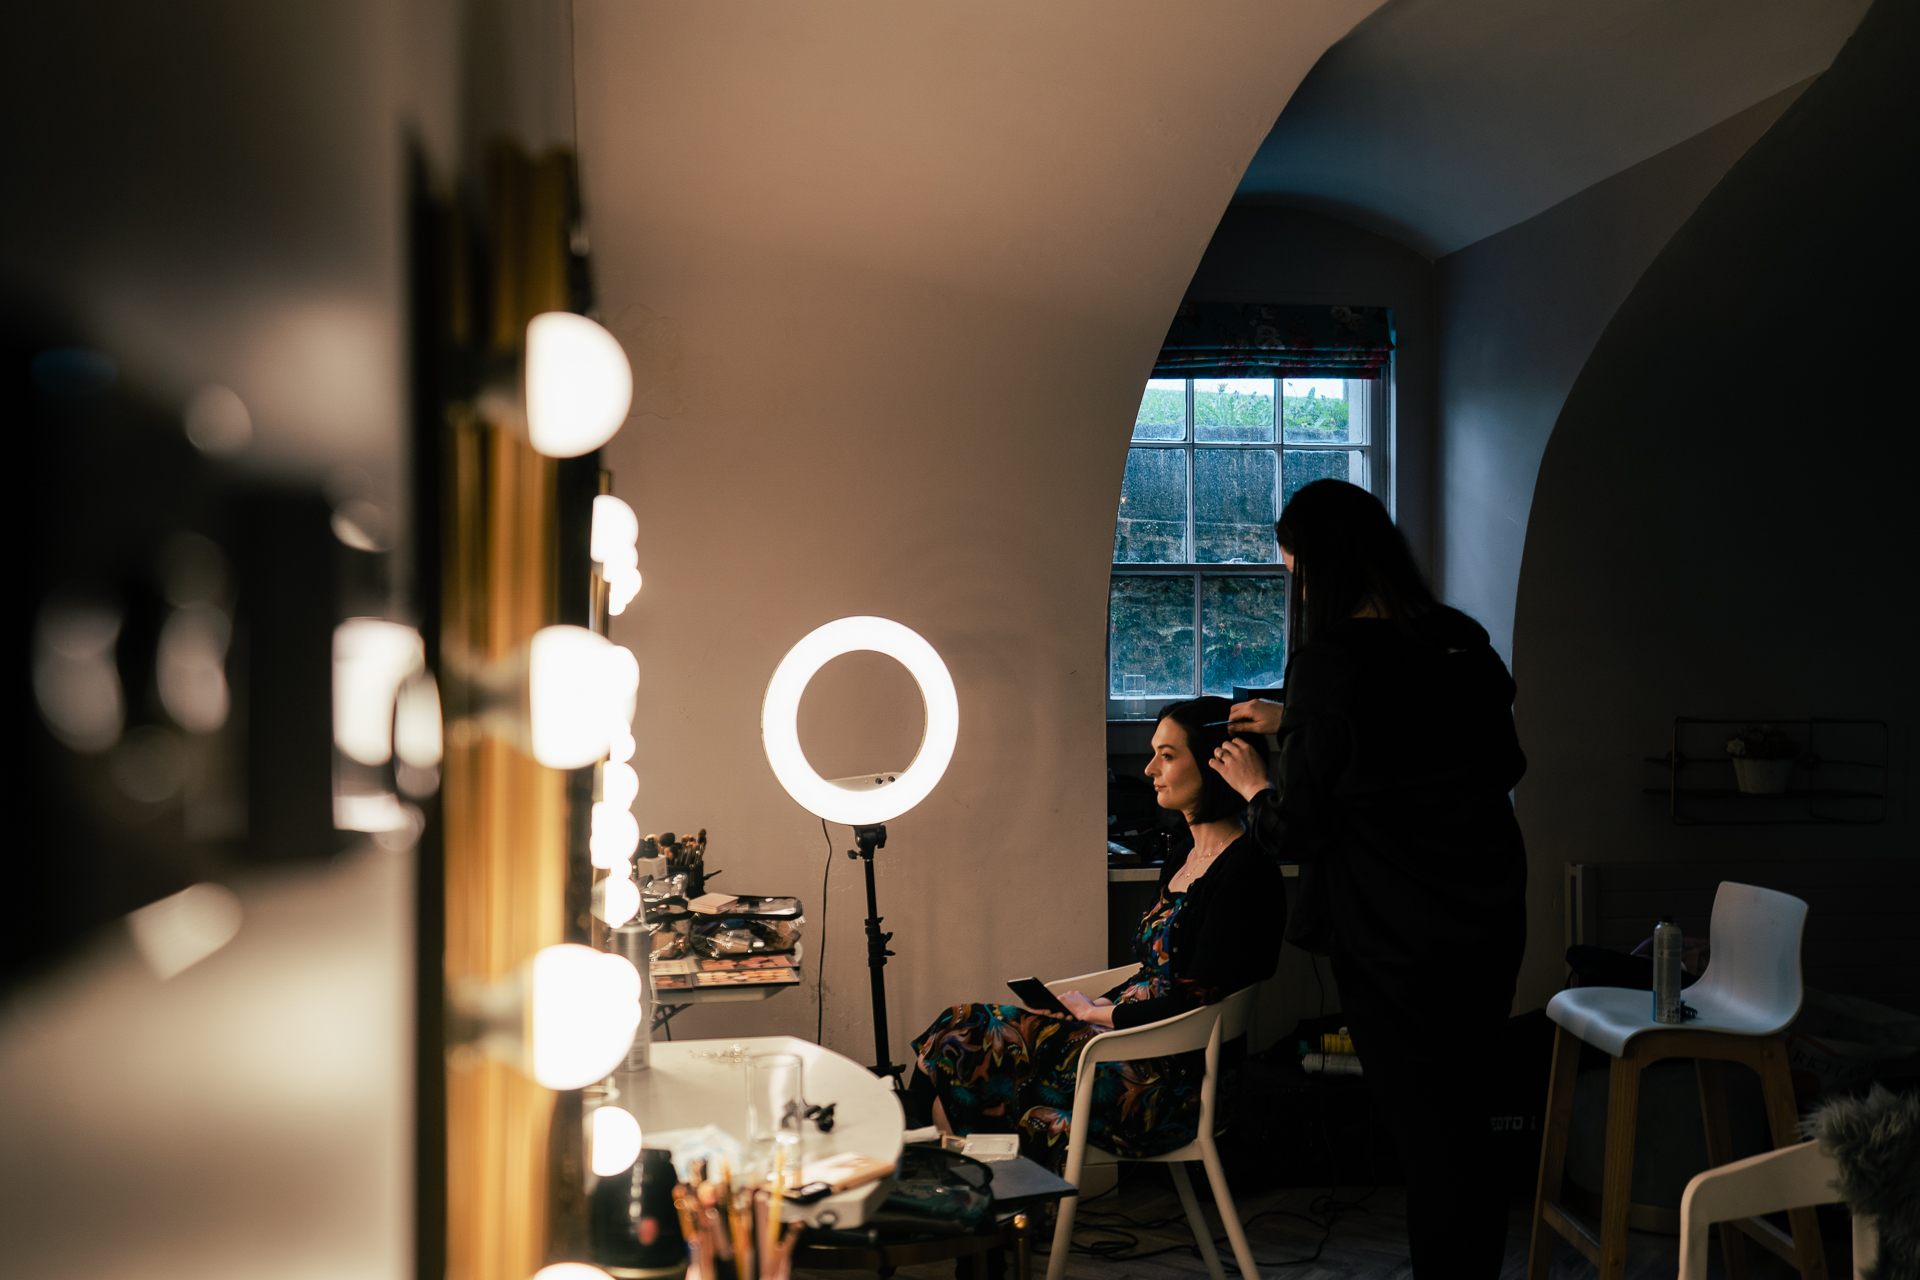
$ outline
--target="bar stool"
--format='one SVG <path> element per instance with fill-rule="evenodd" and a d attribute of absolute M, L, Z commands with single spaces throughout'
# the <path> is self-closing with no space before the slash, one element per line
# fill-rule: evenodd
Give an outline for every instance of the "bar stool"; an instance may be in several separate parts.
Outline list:
<path fill-rule="evenodd" d="M 1652 1022 L 1650 992 L 1594 986 L 1562 991 L 1548 1004 L 1548 1017 L 1557 1024 L 1539 1179 L 1532 1218 L 1527 1280 L 1547 1280 L 1555 1235 L 1563 1237 L 1598 1267 L 1601 1280 L 1623 1280 L 1641 1072 L 1652 1062 L 1675 1057 L 1695 1059 L 1710 1166 L 1724 1165 L 1732 1159 L 1721 1063 L 1741 1062 L 1758 1073 L 1775 1148 L 1793 1146 L 1801 1140 L 1785 1045 L 1779 1035 L 1798 1014 L 1802 999 L 1800 945 L 1807 907 L 1798 897 L 1752 886 L 1723 881 L 1716 894 L 1710 924 L 1710 966 L 1685 995 L 1698 1016 L 1678 1027 Z M 1611 1062 L 1601 1218 L 1597 1236 L 1559 1204 L 1582 1042 L 1607 1051 Z M 1827 1280 L 1824 1256 L 1813 1208 L 1790 1211 L 1791 1235 L 1756 1217 L 1719 1225 L 1730 1280 L 1742 1280 L 1746 1271 L 1742 1230 L 1798 1268 L 1803 1280 Z"/>

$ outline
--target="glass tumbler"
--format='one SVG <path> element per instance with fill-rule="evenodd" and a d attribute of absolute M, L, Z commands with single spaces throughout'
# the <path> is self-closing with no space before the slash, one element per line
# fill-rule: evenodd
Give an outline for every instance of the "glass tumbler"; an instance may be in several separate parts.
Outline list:
<path fill-rule="evenodd" d="M 789 1182 L 799 1166 L 803 1113 L 803 1061 L 794 1054 L 769 1054 L 750 1057 L 746 1064 L 749 1140 L 756 1156 L 763 1160 L 769 1173 L 780 1172 Z"/>

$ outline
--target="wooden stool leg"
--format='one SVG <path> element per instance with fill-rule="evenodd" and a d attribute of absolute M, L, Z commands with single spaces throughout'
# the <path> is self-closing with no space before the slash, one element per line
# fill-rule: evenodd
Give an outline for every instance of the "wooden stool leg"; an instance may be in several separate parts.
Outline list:
<path fill-rule="evenodd" d="M 1624 1280 L 1628 1212 L 1631 1202 L 1637 1122 L 1637 1110 L 1642 1064 L 1634 1052 L 1635 1044 L 1628 1042 L 1626 1056 L 1614 1058 L 1611 1065 L 1600 1237 L 1601 1255 L 1599 1270 L 1600 1280 Z"/>
<path fill-rule="evenodd" d="M 1799 1119 L 1784 1042 L 1769 1039 L 1760 1046 L 1758 1068 L 1774 1146 L 1778 1149 L 1798 1144 L 1802 1139 L 1799 1129 Z M 1789 1210 L 1789 1219 L 1801 1280 L 1827 1280 L 1825 1257 L 1815 1209 L 1811 1206 Z"/>
<path fill-rule="evenodd" d="M 1716 1059 L 1700 1058 L 1695 1061 L 1708 1158 L 1708 1168 L 1715 1168 L 1732 1161 L 1729 1117 L 1727 1109 L 1723 1063 Z M 1728 1280 L 1745 1280 L 1747 1273 L 1747 1259 L 1744 1236 L 1735 1222 L 1722 1222 L 1717 1226 Z"/>
<path fill-rule="evenodd" d="M 1556 1027 L 1551 1073 L 1545 1109 L 1540 1168 L 1531 1223 L 1531 1236 L 1526 1274 L 1527 1280 L 1548 1280 L 1556 1231 L 1545 1220 L 1544 1205 L 1558 1203 L 1562 1192 L 1565 1158 L 1582 1042 L 1563 1027 Z"/>

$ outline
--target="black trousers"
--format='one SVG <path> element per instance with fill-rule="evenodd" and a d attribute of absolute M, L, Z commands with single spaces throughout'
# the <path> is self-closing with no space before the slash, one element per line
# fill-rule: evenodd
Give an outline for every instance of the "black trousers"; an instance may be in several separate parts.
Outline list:
<path fill-rule="evenodd" d="M 1509 1209 L 1490 1123 L 1483 1057 L 1497 1041 L 1510 1010 L 1515 974 L 1465 974 L 1448 966 L 1445 983 L 1396 990 L 1336 953 L 1332 965 L 1345 1017 L 1376 1111 L 1395 1142 L 1407 1182 L 1407 1214 L 1412 1267 L 1416 1280 L 1496 1280 L 1504 1254 Z"/>

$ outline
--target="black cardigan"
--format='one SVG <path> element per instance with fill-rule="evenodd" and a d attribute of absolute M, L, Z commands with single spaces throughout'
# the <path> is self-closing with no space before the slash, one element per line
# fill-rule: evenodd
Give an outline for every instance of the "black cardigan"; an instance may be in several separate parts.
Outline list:
<path fill-rule="evenodd" d="M 1185 890 L 1187 899 L 1173 923 L 1168 941 L 1174 984 L 1170 994 L 1115 1005 L 1114 1027 L 1127 1028 L 1161 1020 L 1213 1002 L 1274 975 L 1285 930 L 1286 892 L 1278 865 L 1244 835 L 1218 854 L 1210 867 Z M 1163 867 L 1159 884 L 1162 895 L 1185 860 L 1170 857 Z"/>
<path fill-rule="evenodd" d="M 1508 793 L 1526 769 L 1512 720 L 1513 681 L 1477 622 L 1444 607 L 1405 626 L 1379 619 L 1350 618 L 1302 647 L 1289 665 L 1279 750 L 1269 767 L 1276 788 L 1257 795 L 1250 806 L 1249 831 L 1267 856 L 1303 864 L 1290 940 L 1333 954 L 1337 974 L 1345 967 L 1392 993 L 1404 1016 L 1417 1021 L 1448 1006 L 1460 983 L 1511 990 L 1524 944 L 1526 861 Z"/>

